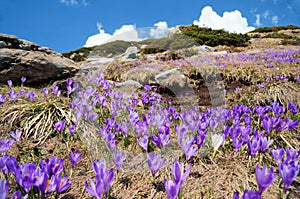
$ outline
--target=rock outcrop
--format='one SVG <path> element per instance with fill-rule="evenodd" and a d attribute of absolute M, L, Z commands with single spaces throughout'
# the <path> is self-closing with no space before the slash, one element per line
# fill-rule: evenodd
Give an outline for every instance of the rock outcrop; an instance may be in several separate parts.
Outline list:
<path fill-rule="evenodd" d="M 139 56 L 138 52 L 138 48 L 135 46 L 131 46 L 127 48 L 122 58 L 120 59 L 124 61 L 134 60 L 138 58 Z"/>
<path fill-rule="evenodd" d="M 155 76 L 155 79 L 156 83 L 167 88 L 172 91 L 175 95 L 179 95 L 180 94 L 189 88 L 188 85 L 188 78 L 184 75 L 182 70 L 178 68 L 174 68 L 163 72 Z"/>
<path fill-rule="evenodd" d="M 24 40 L 19 39 L 12 35 L 0 34 L 0 83 L 6 83 L 8 79 L 14 82 L 20 82 L 21 75 L 27 77 L 26 83 L 37 86 L 43 84 L 62 79 L 75 75 L 79 68 L 74 62 L 64 57 L 60 54 L 46 47 L 42 47 L 34 43 Z"/>

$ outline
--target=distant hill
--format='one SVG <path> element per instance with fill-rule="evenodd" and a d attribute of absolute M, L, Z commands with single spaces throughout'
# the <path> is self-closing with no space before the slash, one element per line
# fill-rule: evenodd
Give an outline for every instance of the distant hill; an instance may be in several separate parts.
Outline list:
<path fill-rule="evenodd" d="M 288 25 L 286 26 L 280 26 L 266 27 L 258 28 L 248 33 L 248 35 L 252 38 L 268 39 L 272 39 L 278 43 L 282 45 L 300 45 L 300 26 Z"/>
<path fill-rule="evenodd" d="M 193 46 L 205 45 L 214 47 L 215 46 L 242 47 L 246 47 L 251 44 L 250 41 L 251 38 L 265 38 L 280 39 L 281 44 L 286 45 L 300 45 L 300 27 L 292 25 L 282 26 L 278 26 L 258 28 L 246 34 L 230 33 L 224 30 L 214 30 L 210 28 L 205 28 L 194 25 L 187 26 L 180 26 L 176 27 L 181 34 L 177 33 L 164 38 L 156 39 L 147 39 L 142 41 L 136 42 L 120 41 L 120 40 L 107 43 L 99 46 L 89 47 L 85 47 L 69 52 L 63 53 L 63 56 L 67 57 L 77 62 L 84 61 L 89 56 L 112 57 L 124 53 L 128 47 L 135 46 L 139 48 L 141 54 L 151 54 L 165 51 L 166 50 L 178 50 L 192 47 Z"/>
<path fill-rule="evenodd" d="M 300 29 L 300 27 L 298 26 L 290 25 L 286 25 L 288 26 L 278 26 L 266 27 L 258 28 L 250 32 L 251 33 L 264 33 L 277 32 L 283 30 L 291 30 Z"/>

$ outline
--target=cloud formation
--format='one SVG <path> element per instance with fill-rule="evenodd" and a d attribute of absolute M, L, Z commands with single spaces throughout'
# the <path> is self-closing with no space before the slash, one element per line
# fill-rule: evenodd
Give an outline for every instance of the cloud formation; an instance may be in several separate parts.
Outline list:
<path fill-rule="evenodd" d="M 202 9 L 200 17 L 198 20 L 194 20 L 193 24 L 197 25 L 201 27 L 209 27 L 213 29 L 223 29 L 229 32 L 244 33 L 254 30 L 255 28 L 248 25 L 247 19 L 244 17 L 242 17 L 242 15 L 240 11 L 236 10 L 229 12 L 225 12 L 224 11 L 223 16 L 219 16 L 210 6 L 207 6 Z"/>
<path fill-rule="evenodd" d="M 138 37 L 138 32 L 136 31 L 136 27 L 133 25 L 124 25 L 120 28 L 115 30 L 113 34 L 105 33 L 105 31 L 100 23 L 97 22 L 97 25 L 99 33 L 91 36 L 89 37 L 88 38 L 84 46 L 85 47 L 90 47 L 98 45 L 101 45 L 110 42 L 118 40 L 131 41 L 139 41 L 143 39 Z"/>
<path fill-rule="evenodd" d="M 275 25 L 277 25 L 279 21 L 279 20 L 278 16 L 273 16 L 272 19 L 272 23 Z"/>
<path fill-rule="evenodd" d="M 256 14 L 256 20 L 254 24 L 255 25 L 258 27 L 261 26 L 260 18 L 260 14 Z"/>
<path fill-rule="evenodd" d="M 84 47 L 89 47 L 99 45 L 118 40 L 131 41 L 140 41 L 147 38 L 160 38 L 168 36 L 169 28 L 166 21 L 160 21 L 156 23 L 155 22 L 154 27 L 148 28 L 141 28 L 137 29 L 134 25 L 129 24 L 123 25 L 118 29 L 115 30 L 112 34 L 106 33 L 101 24 L 102 23 L 97 23 L 99 33 L 89 36 L 85 43 Z M 207 6 L 202 9 L 201 14 L 198 20 L 194 20 L 193 24 L 198 25 L 201 27 L 209 27 L 213 29 L 223 29 L 230 32 L 245 33 L 254 30 L 255 28 L 248 25 L 246 17 L 242 17 L 241 12 L 237 10 L 230 12 L 224 12 L 223 16 L 219 16 L 210 6 Z M 256 27 L 261 25 L 260 20 L 260 14 L 255 15 L 257 18 L 255 23 Z"/>
<path fill-rule="evenodd" d="M 153 25 L 157 28 L 152 28 L 150 29 L 150 33 L 149 33 L 151 37 L 158 38 L 166 37 L 168 35 L 169 29 L 166 21 L 161 21 L 156 23 Z"/>
<path fill-rule="evenodd" d="M 59 2 L 64 4 L 68 6 L 70 6 L 79 5 L 78 0 L 59 0 Z M 85 0 L 83 0 L 81 1 L 82 5 L 86 7 L 88 4 L 89 3 Z"/>
<path fill-rule="evenodd" d="M 269 10 L 267 10 L 262 14 L 263 18 L 267 19 L 265 18 L 267 18 L 271 15 L 270 14 Z"/>

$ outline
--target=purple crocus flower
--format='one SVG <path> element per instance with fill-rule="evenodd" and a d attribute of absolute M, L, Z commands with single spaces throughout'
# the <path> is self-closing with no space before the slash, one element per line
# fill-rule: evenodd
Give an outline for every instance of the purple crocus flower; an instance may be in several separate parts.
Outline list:
<path fill-rule="evenodd" d="M 22 88 L 19 92 L 19 93 L 22 97 L 25 93 L 25 90 L 23 89 Z"/>
<path fill-rule="evenodd" d="M 128 124 L 125 122 L 121 123 L 118 124 L 119 129 L 126 138 L 128 135 Z"/>
<path fill-rule="evenodd" d="M 261 199 L 260 193 L 256 191 L 252 190 L 245 190 L 241 199 Z M 239 196 L 239 192 L 235 192 L 233 196 L 233 199 L 240 199 Z"/>
<path fill-rule="evenodd" d="M 270 107 L 259 106 L 255 106 L 255 110 L 257 114 L 261 117 L 265 116 L 264 115 L 264 112 L 265 114 L 268 110 L 269 112 Z"/>
<path fill-rule="evenodd" d="M 18 94 L 14 91 L 16 90 L 9 90 L 9 92 L 8 93 L 11 99 L 14 100 L 18 97 Z"/>
<path fill-rule="evenodd" d="M 284 149 L 277 147 L 279 148 L 273 149 L 270 150 L 270 151 L 272 155 L 280 166 L 281 163 L 284 155 Z"/>
<path fill-rule="evenodd" d="M 61 94 L 61 90 L 59 90 L 59 87 L 55 85 L 53 87 L 52 85 L 52 90 L 55 95 L 59 96 Z"/>
<path fill-rule="evenodd" d="M 61 193 L 63 192 L 67 189 L 68 189 L 71 183 L 72 182 L 68 180 L 68 176 L 65 174 L 63 178 L 59 173 L 57 176 L 56 174 L 55 181 L 55 188 L 57 193 Z"/>
<path fill-rule="evenodd" d="M 199 135 L 195 137 L 195 144 L 197 144 L 198 148 L 199 149 L 205 142 L 205 140 L 207 132 L 205 131 L 202 131 L 198 132 Z"/>
<path fill-rule="evenodd" d="M 16 141 L 19 141 L 22 134 L 22 130 L 17 129 L 15 132 L 11 132 L 10 136 L 11 135 Z"/>
<path fill-rule="evenodd" d="M 12 81 L 10 80 L 8 80 L 7 83 L 9 87 L 12 87 Z"/>
<path fill-rule="evenodd" d="M 299 122 L 297 121 L 299 120 L 291 120 L 287 118 L 286 119 L 282 119 L 280 125 L 280 129 L 283 131 L 287 129 L 292 130 L 296 128 Z"/>
<path fill-rule="evenodd" d="M 229 134 L 232 134 L 233 129 L 232 126 L 226 126 L 228 125 L 224 126 L 223 125 L 223 129 L 225 136 L 226 139 Z"/>
<path fill-rule="evenodd" d="M 179 163 L 178 160 L 175 160 L 175 161 L 171 168 L 174 179 L 174 182 L 179 185 L 180 185 L 181 188 L 181 186 L 188 176 L 190 172 L 191 166 L 191 164 L 189 164 L 188 168 L 187 166 L 185 173 L 184 171 L 184 167 L 183 163 Z"/>
<path fill-rule="evenodd" d="M 148 150 L 148 137 L 149 136 L 145 135 L 140 137 L 137 139 L 138 144 L 146 151 Z"/>
<path fill-rule="evenodd" d="M 176 199 L 177 196 L 180 190 L 180 186 L 172 181 L 173 180 L 166 180 L 165 178 L 164 183 L 164 187 L 168 197 L 168 199 Z"/>
<path fill-rule="evenodd" d="M 153 177 L 164 164 L 165 164 L 166 160 L 167 159 L 162 159 L 162 158 L 161 154 L 156 155 L 153 151 L 151 153 L 147 154 L 147 159 L 148 165 L 152 173 L 152 175 Z"/>
<path fill-rule="evenodd" d="M 119 171 L 124 160 L 124 154 L 125 156 L 124 152 L 116 151 L 113 153 L 113 161 L 116 167 L 117 171 Z"/>
<path fill-rule="evenodd" d="M 43 184 L 45 179 L 44 178 L 48 179 L 48 174 L 44 173 L 40 168 L 37 168 L 34 173 L 34 177 L 35 176 L 33 180 L 33 182 L 34 186 L 39 187 L 41 187 Z"/>
<path fill-rule="evenodd" d="M 92 179 L 88 179 L 90 180 L 90 185 L 89 187 L 87 182 L 84 183 L 86 191 L 98 199 L 102 199 L 103 191 L 103 187 L 104 189 L 103 182 L 102 184 L 101 179 L 97 178 L 96 179 L 96 185 Z"/>
<path fill-rule="evenodd" d="M 261 196 L 259 192 L 252 190 L 245 190 L 243 194 L 242 199 L 261 199 Z"/>
<path fill-rule="evenodd" d="M 71 86 L 74 81 L 72 78 L 67 78 L 66 80 L 66 84 L 67 86 Z"/>
<path fill-rule="evenodd" d="M 239 192 L 237 190 L 235 193 L 234 191 L 233 199 L 239 199 Z"/>
<path fill-rule="evenodd" d="M 74 136 L 74 134 L 76 130 L 76 126 L 74 125 L 70 125 L 68 128 L 71 135 Z"/>
<path fill-rule="evenodd" d="M 55 129 L 59 132 L 62 132 L 64 130 L 65 126 L 65 121 L 61 120 L 63 121 L 60 121 L 54 124 Z"/>
<path fill-rule="evenodd" d="M 41 160 L 39 164 L 39 169 L 40 167 L 42 171 L 49 174 L 50 176 L 54 175 L 59 174 L 64 170 L 63 166 L 64 162 L 64 159 L 60 159 L 55 157 L 56 156 L 53 156 L 49 159 L 47 159 L 44 161 Z"/>
<path fill-rule="evenodd" d="M 32 184 L 33 186 L 35 176 L 34 175 L 36 168 L 35 164 L 31 163 L 27 163 L 20 165 L 18 170 L 15 170 L 15 176 L 16 180 L 20 186 L 22 186 L 26 192 L 27 193 L 31 190 Z"/>
<path fill-rule="evenodd" d="M 26 80 L 26 77 L 24 76 L 21 77 L 21 81 L 22 85 Z"/>
<path fill-rule="evenodd" d="M 29 91 L 26 96 L 28 98 L 32 101 L 34 100 L 35 96 L 35 92 L 33 91 Z"/>
<path fill-rule="evenodd" d="M 160 134 L 156 134 L 151 137 L 151 141 L 158 147 L 160 147 L 165 148 L 170 142 L 170 138 L 169 140 L 170 135 L 168 134 L 162 133 L 158 133 Z"/>
<path fill-rule="evenodd" d="M 300 170 L 300 165 L 285 164 L 284 161 L 278 168 L 280 176 L 281 176 L 284 186 L 284 193 L 286 193 L 292 183 L 296 177 L 297 177 Z"/>
<path fill-rule="evenodd" d="M 245 116 L 244 121 L 247 126 L 251 126 L 252 118 L 251 116 Z"/>
<path fill-rule="evenodd" d="M 46 195 L 52 192 L 56 189 L 55 176 L 56 175 L 52 175 L 50 179 L 48 179 L 48 176 L 45 172 L 44 174 L 41 180 L 42 180 L 40 185 L 38 187 L 41 192 Z"/>
<path fill-rule="evenodd" d="M 256 167 L 256 179 L 259 189 L 260 196 L 272 183 L 273 183 L 277 176 L 277 174 L 275 174 L 272 167 L 269 170 L 266 164 L 265 166 L 264 164 L 263 168 L 260 168 L 257 164 Z"/>
<path fill-rule="evenodd" d="M 238 152 L 243 144 L 244 144 L 245 140 L 243 137 L 239 138 L 238 136 L 234 136 L 233 138 L 232 136 L 233 145 L 234 147 L 236 152 Z"/>
<path fill-rule="evenodd" d="M 298 158 L 300 155 L 300 151 L 296 150 L 298 149 L 292 150 L 290 148 L 286 148 L 286 157 L 284 161 L 285 162 L 289 164 L 292 162 L 294 165 L 297 164 L 298 164 Z"/>
<path fill-rule="evenodd" d="M 187 137 L 185 141 L 185 142 L 183 141 L 182 140 L 180 145 L 182 150 L 185 155 L 186 159 L 188 160 L 198 152 L 198 148 L 196 144 L 195 143 L 195 139 L 192 137 Z"/>
<path fill-rule="evenodd" d="M 105 164 L 106 164 L 104 160 L 100 163 L 99 161 L 94 162 L 93 164 L 93 168 L 96 174 L 96 180 L 97 182 L 97 178 L 99 178 L 98 180 L 102 182 L 103 184 L 103 188 L 106 194 L 107 195 L 109 191 L 110 186 L 114 178 L 114 170 L 112 169 L 109 170 L 111 171 L 108 171 Z"/>
<path fill-rule="evenodd" d="M 112 151 L 114 150 L 116 146 L 116 142 L 114 138 L 115 138 L 115 134 L 111 132 L 109 132 L 106 137 L 106 141 L 108 148 Z"/>
<path fill-rule="evenodd" d="M 288 102 L 288 107 L 289 109 L 292 114 L 296 114 L 299 110 L 299 107 L 292 102 Z"/>
<path fill-rule="evenodd" d="M 256 134 L 255 133 L 253 137 L 252 138 L 252 142 L 250 138 L 247 139 L 247 142 L 248 148 L 250 151 L 251 156 L 253 157 L 260 149 L 260 139 L 258 135 Z"/>
<path fill-rule="evenodd" d="M 153 88 L 149 85 L 144 85 L 144 89 L 148 91 L 151 91 L 152 89 Z"/>
<path fill-rule="evenodd" d="M 49 92 L 48 88 L 46 86 L 44 89 L 43 87 L 43 92 L 45 97 L 47 97 Z"/>
<path fill-rule="evenodd" d="M 14 142 L 14 140 L 12 139 L 7 139 L 7 138 L 3 140 L 0 140 L 0 153 L 4 153 L 9 150 L 12 145 Z"/>
<path fill-rule="evenodd" d="M 268 142 L 268 139 L 261 134 L 259 143 L 260 147 L 260 151 L 263 152 L 265 152 L 273 142 L 273 140 L 269 140 Z"/>
<path fill-rule="evenodd" d="M 5 199 L 8 193 L 9 186 L 9 182 L 4 180 L 0 180 L 0 197 L 1 199 Z"/>
<path fill-rule="evenodd" d="M 13 193 L 11 198 L 14 199 L 21 199 L 22 197 L 22 192 L 19 190 L 18 190 Z M 0 198 L 1 198 L 1 197 L 0 196 Z"/>
<path fill-rule="evenodd" d="M 285 108 L 283 106 L 279 106 L 281 105 L 277 102 L 273 102 L 272 105 L 272 109 L 275 115 L 275 116 L 279 116 L 279 115 L 284 113 L 285 112 Z"/>
<path fill-rule="evenodd" d="M 269 136 L 270 134 L 273 123 L 272 122 L 272 118 L 268 117 L 265 117 L 262 121 L 262 126 L 268 134 Z"/>
<path fill-rule="evenodd" d="M 179 126 L 175 125 L 175 131 L 177 132 L 178 136 L 178 140 L 180 145 L 184 144 L 183 143 L 184 138 L 187 132 L 187 128 L 182 124 Z"/>
<path fill-rule="evenodd" d="M 6 96 L 2 94 L 0 94 L 0 104 L 3 104 L 6 100 Z"/>
<path fill-rule="evenodd" d="M 81 158 L 82 156 L 82 154 L 78 153 L 78 150 L 76 150 L 73 154 L 73 151 L 70 151 L 70 159 L 72 166 L 73 169 L 74 167 Z"/>
<path fill-rule="evenodd" d="M 0 161 L 2 165 L 1 164 L 1 168 L 4 174 L 7 175 L 8 171 L 14 174 L 15 176 L 16 174 L 16 173 L 19 169 L 18 162 L 16 158 L 12 156 L 10 156 L 4 155 L 1 159 L 1 161 Z"/>

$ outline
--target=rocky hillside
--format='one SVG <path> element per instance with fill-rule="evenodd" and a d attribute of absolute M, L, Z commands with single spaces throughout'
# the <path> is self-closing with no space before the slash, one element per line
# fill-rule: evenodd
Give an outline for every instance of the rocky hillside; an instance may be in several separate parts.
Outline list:
<path fill-rule="evenodd" d="M 66 78 L 74 75 L 79 69 L 77 65 L 71 60 L 65 57 L 46 47 L 43 47 L 31 42 L 24 40 L 19 39 L 12 35 L 0 34 L 0 83 L 5 83 L 5 85 L 8 80 L 12 80 L 14 82 L 19 82 L 20 76 L 24 76 L 28 79 L 25 83 L 37 86 L 57 80 L 66 79 Z"/>
<path fill-rule="evenodd" d="M 242 51 L 245 49 L 260 47 L 273 47 L 277 45 L 300 45 L 300 27 L 290 25 L 288 26 L 280 26 L 260 28 L 246 34 L 241 34 L 229 33 L 223 30 L 213 30 L 209 28 L 201 28 L 194 25 L 188 26 L 179 26 L 171 29 L 168 36 L 169 37 L 157 39 L 149 39 L 138 42 L 116 41 L 110 42 L 99 46 L 89 47 L 85 47 L 69 52 L 63 53 L 63 56 L 71 59 L 76 62 L 80 62 L 85 60 L 89 57 L 106 57 L 110 58 L 124 54 L 127 49 L 131 46 L 136 46 L 138 49 L 138 53 L 143 54 L 151 54 L 160 53 L 168 50 L 175 51 L 179 50 L 179 54 L 189 56 L 197 54 L 197 49 L 191 48 L 197 46 L 203 46 L 205 47 L 199 47 L 207 51 L 212 51 L 205 46 L 213 47 L 218 51 L 227 50 L 227 51 L 236 52 Z"/>
<path fill-rule="evenodd" d="M 221 45 L 227 46 L 244 47 L 250 44 L 249 42 L 250 38 L 247 34 L 241 34 L 229 33 L 225 31 L 221 30 L 213 30 L 209 28 L 201 28 L 194 25 L 188 26 L 179 26 L 172 29 L 169 33 L 168 37 L 164 38 L 156 39 L 149 39 L 138 42 L 115 41 L 98 46 L 91 47 L 87 48 L 82 48 L 69 52 L 63 53 L 63 56 L 67 57 L 77 62 L 85 60 L 89 56 L 111 57 L 124 53 L 129 46 L 136 46 L 139 50 L 141 54 L 149 54 L 160 53 L 169 50 L 175 51 L 190 48 L 194 46 L 198 46 L 203 45 L 215 47 Z"/>

